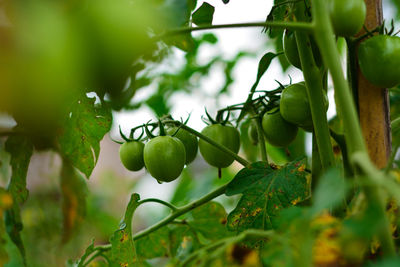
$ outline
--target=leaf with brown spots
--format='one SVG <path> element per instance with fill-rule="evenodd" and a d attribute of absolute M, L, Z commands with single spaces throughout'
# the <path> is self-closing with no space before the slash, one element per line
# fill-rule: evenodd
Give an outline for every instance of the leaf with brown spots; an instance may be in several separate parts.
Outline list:
<path fill-rule="evenodd" d="M 227 226 L 229 230 L 240 232 L 249 228 L 262 229 L 269 229 L 273 228 L 274 220 L 281 210 L 294 205 L 308 198 L 309 194 L 309 185 L 307 182 L 305 168 L 305 160 L 300 160 L 289 163 L 282 167 L 275 169 L 266 163 L 260 162 L 253 163 L 247 168 L 242 169 L 235 177 L 228 186 L 225 195 L 230 196 L 238 194 L 243 194 L 237 206 L 228 216 Z"/>

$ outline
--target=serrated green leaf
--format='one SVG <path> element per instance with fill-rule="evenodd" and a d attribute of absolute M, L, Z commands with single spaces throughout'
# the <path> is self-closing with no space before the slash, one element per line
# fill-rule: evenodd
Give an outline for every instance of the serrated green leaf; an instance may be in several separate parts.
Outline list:
<path fill-rule="evenodd" d="M 120 224 L 120 228 L 116 231 L 114 233 L 110 239 L 111 246 L 111 256 L 112 266 L 141 266 L 137 257 L 135 246 L 132 236 L 132 232 L 131 228 L 132 220 L 133 215 L 136 209 L 139 205 L 139 200 L 140 198 L 138 194 L 132 194 L 132 195 L 127 207 L 124 218 Z"/>
<path fill-rule="evenodd" d="M 309 185 L 306 178 L 305 165 L 305 160 L 292 162 L 280 168 L 273 168 L 268 164 L 261 162 L 257 162 L 250 165 L 250 167 L 242 169 L 227 187 L 226 194 L 228 196 L 239 194 L 243 194 L 237 206 L 228 216 L 228 221 L 227 226 L 229 230 L 236 231 L 242 231 L 249 228 L 262 229 L 269 229 L 273 227 L 272 221 L 279 213 L 283 209 L 294 205 L 306 199 L 309 195 Z"/>
<path fill-rule="evenodd" d="M 137 256 L 141 258 L 150 259 L 158 257 L 168 257 L 169 253 L 169 235 L 170 233 L 168 227 L 162 227 L 156 231 L 137 240 L 135 244 L 137 252 Z"/>
<path fill-rule="evenodd" d="M 10 163 L 12 171 L 11 179 L 7 189 L 11 195 L 13 200 L 12 207 L 5 212 L 5 220 L 6 230 L 10 238 L 17 247 L 22 256 L 25 265 L 26 265 L 25 250 L 20 234 L 23 228 L 20 210 L 20 205 L 26 201 L 29 192 L 26 188 L 26 177 L 31 157 L 33 153 L 33 145 L 27 137 L 23 136 L 10 136 L 7 140 L 5 145 L 6 151 L 10 153 L 11 155 Z"/>
<path fill-rule="evenodd" d="M 222 205 L 216 202 L 210 202 L 192 211 L 193 220 L 189 220 L 188 222 L 192 228 L 196 231 L 200 233 L 206 238 L 213 241 L 226 237 L 230 235 L 226 228 L 227 217 L 227 213 Z"/>
<path fill-rule="evenodd" d="M 62 206 L 64 230 L 63 235 L 63 243 L 69 240 L 72 234 L 76 229 L 80 222 L 82 222 L 86 212 L 86 198 L 88 189 L 84 178 L 79 175 L 74 168 L 68 161 L 64 160 L 63 163 L 61 173 L 61 189 L 63 200 Z"/>
<path fill-rule="evenodd" d="M 193 13 L 192 18 L 193 23 L 199 26 L 202 25 L 211 25 L 212 23 L 213 17 L 215 10 L 214 6 L 211 5 L 206 2 L 205 2 Z"/>
<path fill-rule="evenodd" d="M 83 95 L 80 100 L 73 105 L 70 116 L 66 121 L 58 139 L 61 154 L 69 160 L 70 160 L 74 167 L 75 167 L 85 174 L 87 178 L 90 176 L 99 156 L 100 148 L 100 142 L 106 133 L 111 129 L 112 119 L 111 109 L 101 106 L 95 104 L 95 98 L 89 98 Z"/>

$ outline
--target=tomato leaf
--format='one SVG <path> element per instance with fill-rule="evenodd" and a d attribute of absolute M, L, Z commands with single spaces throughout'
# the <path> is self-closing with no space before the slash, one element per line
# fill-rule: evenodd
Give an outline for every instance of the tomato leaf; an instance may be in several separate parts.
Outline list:
<path fill-rule="evenodd" d="M 26 266 L 25 249 L 19 232 L 23 229 L 20 211 L 20 205 L 26 201 L 29 192 L 26 188 L 26 178 L 31 156 L 33 153 L 33 145 L 27 137 L 23 136 L 15 136 L 10 136 L 5 143 L 5 148 L 11 155 L 10 163 L 12 171 L 11 179 L 7 191 L 11 194 L 13 201 L 11 209 L 7 210 L 5 214 L 5 218 L 6 230 L 10 238 L 18 248 L 23 258 L 24 263 Z"/>
<path fill-rule="evenodd" d="M 140 198 L 138 194 L 132 194 L 132 195 L 127 207 L 124 218 L 120 224 L 120 228 L 116 231 L 114 233 L 110 239 L 111 246 L 111 260 L 114 266 L 140 266 L 136 253 L 135 245 L 132 236 L 131 224 L 132 222 L 132 217 L 136 209 L 139 205 L 139 200 Z"/>
<path fill-rule="evenodd" d="M 170 253 L 169 250 L 169 236 L 170 232 L 168 227 L 162 227 L 156 231 L 137 240 L 135 242 L 138 257 L 142 258 L 149 259 L 160 257 L 168 257 Z"/>
<path fill-rule="evenodd" d="M 100 150 L 100 142 L 106 133 L 110 130 L 112 122 L 112 116 L 111 111 L 109 108 L 101 106 L 95 104 L 95 98 L 88 98 L 84 96 L 72 107 L 72 111 L 69 117 L 66 121 L 58 140 L 60 147 L 61 154 L 69 160 L 73 165 L 75 167 L 85 174 L 88 179 L 96 164 Z"/>
<path fill-rule="evenodd" d="M 72 165 L 64 159 L 61 174 L 61 188 L 63 199 L 62 205 L 64 230 L 63 237 L 63 242 L 68 241 L 72 233 L 83 219 L 85 215 L 86 211 L 86 204 L 87 186 L 85 180 L 77 173 Z"/>
<path fill-rule="evenodd" d="M 223 206 L 216 202 L 210 202 L 192 211 L 193 220 L 188 221 L 189 225 L 196 231 L 202 234 L 206 238 L 212 240 L 217 240 L 226 237 L 230 235 L 225 226 L 227 221 L 227 214 Z"/>
<path fill-rule="evenodd" d="M 309 183 L 307 182 L 305 168 L 305 160 L 292 162 L 279 168 L 274 168 L 267 164 L 262 162 L 253 163 L 250 167 L 241 170 L 227 187 L 226 194 L 228 196 L 239 194 L 243 194 L 237 206 L 228 216 L 228 221 L 227 226 L 230 231 L 242 231 L 249 228 L 264 229 L 269 229 L 273 227 L 273 221 L 282 209 L 292 206 L 306 199 L 309 195 Z"/>
<path fill-rule="evenodd" d="M 199 26 L 202 25 L 211 25 L 212 23 L 213 17 L 215 10 L 214 6 L 211 5 L 206 2 L 205 2 L 193 13 L 192 18 L 193 23 Z"/>
<path fill-rule="evenodd" d="M 150 259 L 160 257 L 183 257 L 188 255 L 195 249 L 199 248 L 200 245 L 194 230 L 189 224 L 177 224 L 163 227 L 156 231 L 135 241 L 135 245 L 137 249 L 137 254 L 140 259 Z"/>

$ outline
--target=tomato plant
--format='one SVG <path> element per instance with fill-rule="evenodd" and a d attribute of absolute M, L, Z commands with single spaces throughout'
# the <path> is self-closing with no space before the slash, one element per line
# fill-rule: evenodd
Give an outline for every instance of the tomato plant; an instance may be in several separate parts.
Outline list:
<path fill-rule="evenodd" d="M 362 72 L 369 81 L 377 86 L 389 88 L 396 86 L 400 83 L 398 68 L 400 61 L 400 38 L 395 36 L 377 35 L 361 43 L 358 52 L 359 63 Z"/>
<path fill-rule="evenodd" d="M 0 4 L 0 108 L 2 112 L 0 123 L 0 266 L 171 266 L 400 266 L 398 234 L 400 191 L 399 172 L 400 94 L 399 85 L 400 43 L 395 23 L 383 25 L 380 1 L 303 0 L 299 1 L 276 0 L 268 14 L 263 7 L 250 15 L 263 14 L 259 22 L 215 24 L 213 15 L 224 11 L 212 1 L 150 0 L 21 1 L 2 0 Z M 258 1 L 232 1 L 232 8 L 242 5 L 241 13 L 256 6 Z M 252 46 L 233 51 L 238 38 L 251 40 Z M 228 28 L 233 32 L 240 28 L 232 42 L 217 33 Z M 175 120 L 182 107 L 192 112 L 190 118 Z M 145 167 L 147 172 L 126 173 L 119 161 L 129 170 L 136 171 Z M 336 114 L 327 114 L 328 104 L 335 105 Z M 264 28 L 245 37 L 255 26 Z M 149 203 L 163 207 L 142 209 Z M 116 137 L 114 127 L 119 125 L 120 137 Z M 334 101 L 327 99 L 327 92 L 334 94 Z M 259 59 L 258 66 L 250 64 L 255 57 Z M 216 110 L 215 118 L 210 116 L 207 110 Z M 225 54 L 225 43 L 230 45 L 230 52 Z M 391 4 L 400 8 L 398 1 L 391 0 Z M 208 126 L 198 125 L 201 118 Z M 246 78 L 254 79 L 253 84 L 248 84 Z M 206 116 L 198 114 L 204 107 Z M 289 68 L 288 61 L 298 69 Z M 203 157 L 196 157 L 198 149 Z"/>

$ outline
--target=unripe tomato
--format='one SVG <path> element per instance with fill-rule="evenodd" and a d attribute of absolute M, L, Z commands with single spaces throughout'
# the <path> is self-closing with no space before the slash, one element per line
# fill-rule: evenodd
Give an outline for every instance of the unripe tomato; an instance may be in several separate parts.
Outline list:
<path fill-rule="evenodd" d="M 172 127 L 167 130 L 167 135 L 171 135 L 175 134 L 175 137 L 179 139 L 183 144 L 185 148 L 186 156 L 185 164 L 188 164 L 192 162 L 195 158 L 197 154 L 198 148 L 198 141 L 196 136 L 183 129 L 179 129 L 177 133 L 178 127 Z"/>
<path fill-rule="evenodd" d="M 364 23 L 366 16 L 366 6 L 364 0 L 330 0 L 329 9 L 330 16 L 334 30 L 336 35 L 345 37 L 354 35 L 358 33 L 361 29 Z"/>
<path fill-rule="evenodd" d="M 120 159 L 125 168 L 131 171 L 138 171 L 144 167 L 144 162 L 143 155 L 144 145 L 142 142 L 138 141 L 130 141 L 132 142 L 127 142 L 121 145 L 119 151 Z"/>
<path fill-rule="evenodd" d="M 307 92 L 306 86 L 302 83 L 296 83 L 298 84 L 293 84 L 285 88 L 282 92 L 280 104 L 280 113 L 283 118 L 287 121 L 298 126 L 302 126 L 306 127 L 308 126 L 312 126 L 312 121 L 310 105 Z"/>
<path fill-rule="evenodd" d="M 279 147 L 285 147 L 289 145 L 296 137 L 299 128 L 295 125 L 290 123 L 283 119 L 279 111 L 274 110 L 269 113 L 265 113 L 263 117 L 262 124 L 266 139 L 272 145 Z"/>
<path fill-rule="evenodd" d="M 186 157 L 185 148 L 182 142 L 178 138 L 169 136 L 157 136 L 145 144 L 144 151 L 144 162 L 147 169 L 151 175 L 159 181 L 166 182 L 170 182 L 176 179 L 181 173 L 183 169 L 185 162 Z"/>
<path fill-rule="evenodd" d="M 253 145 L 257 145 L 258 143 L 258 137 L 257 126 L 255 121 L 252 121 L 249 126 L 248 131 L 248 133 L 249 139 Z"/>
<path fill-rule="evenodd" d="M 377 35 L 370 38 L 361 43 L 358 50 L 358 58 L 361 71 L 368 81 L 377 86 L 384 88 L 390 88 L 400 84 L 400 37 L 383 35 Z"/>
<path fill-rule="evenodd" d="M 301 69 L 301 63 L 300 59 L 296 40 L 294 32 L 289 30 L 285 30 L 283 38 L 283 46 L 285 55 L 289 62 L 290 63 L 294 66 L 299 69 Z M 315 62 L 317 66 L 322 66 L 322 58 L 317 45 L 316 45 L 315 41 L 312 36 L 310 36 L 310 40 L 313 54 Z"/>
<path fill-rule="evenodd" d="M 218 143 L 226 147 L 236 153 L 239 151 L 240 145 L 240 138 L 239 133 L 237 129 L 231 126 L 219 124 L 213 124 L 204 128 L 201 133 L 206 136 Z M 228 167 L 234 160 L 232 157 L 205 141 L 201 139 L 199 141 L 199 150 L 206 162 L 215 167 L 220 168 Z"/>
<path fill-rule="evenodd" d="M 293 84 L 285 88 L 282 92 L 280 103 L 280 111 L 281 115 L 285 120 L 302 128 L 308 131 L 312 131 L 313 127 L 313 123 L 312 119 L 311 110 L 306 87 L 303 81 L 297 84 Z M 327 110 L 329 103 L 328 98 L 326 94 L 324 94 L 324 102 L 325 110 Z"/>
<path fill-rule="evenodd" d="M 283 47 L 285 55 L 288 61 L 294 66 L 299 69 L 301 69 L 301 64 L 298 51 L 295 35 L 293 31 L 285 30 L 283 38 Z"/>

